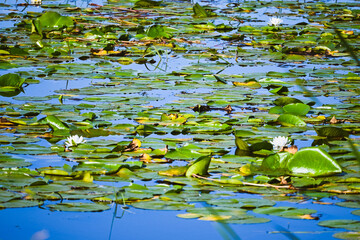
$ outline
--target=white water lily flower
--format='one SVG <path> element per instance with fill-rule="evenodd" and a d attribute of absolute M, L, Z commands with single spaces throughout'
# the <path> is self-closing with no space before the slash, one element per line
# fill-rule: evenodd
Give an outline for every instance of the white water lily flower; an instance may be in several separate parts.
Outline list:
<path fill-rule="evenodd" d="M 74 135 L 72 136 L 71 136 L 67 138 L 67 142 L 65 142 L 66 147 L 77 146 L 82 143 L 85 143 L 86 141 L 82 136 Z"/>
<path fill-rule="evenodd" d="M 283 21 L 282 19 L 276 17 L 272 17 L 268 22 L 268 25 L 272 25 L 276 27 L 280 25 Z"/>
<path fill-rule="evenodd" d="M 269 142 L 273 145 L 274 150 L 280 150 L 284 147 L 290 144 L 290 139 L 289 141 L 288 137 L 282 136 L 276 136 L 278 137 L 274 137 L 272 141 Z"/>

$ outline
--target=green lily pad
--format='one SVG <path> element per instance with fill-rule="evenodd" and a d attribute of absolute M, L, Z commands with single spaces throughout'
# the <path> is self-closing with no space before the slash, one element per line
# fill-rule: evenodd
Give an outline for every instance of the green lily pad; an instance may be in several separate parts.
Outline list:
<path fill-rule="evenodd" d="M 163 171 L 159 171 L 159 175 L 168 176 L 174 177 L 175 176 L 185 176 L 186 173 L 189 167 L 187 166 L 183 166 L 179 167 L 174 167 Z"/>
<path fill-rule="evenodd" d="M 181 159 L 190 160 L 196 158 L 198 158 L 205 155 L 206 154 L 199 153 L 197 150 L 201 149 L 193 145 L 188 145 L 183 147 L 179 148 L 174 149 L 176 150 L 171 150 L 165 154 L 165 158 L 176 159 Z"/>
<path fill-rule="evenodd" d="M 244 151 L 249 151 L 250 149 L 247 143 L 239 137 L 236 136 L 235 139 L 235 143 L 238 149 Z"/>
<path fill-rule="evenodd" d="M 334 228 L 343 228 L 352 231 L 360 231 L 360 221 L 343 219 L 338 219 L 340 220 L 328 220 L 319 222 L 318 225 L 325 227 Z"/>
<path fill-rule="evenodd" d="M 11 156 L 7 155 L 0 155 L 0 168 L 2 168 L 9 167 L 7 168 L 16 167 L 27 167 L 33 165 L 29 162 L 25 162 L 25 160 L 21 158 L 15 158 Z"/>
<path fill-rule="evenodd" d="M 154 25 L 148 28 L 147 33 L 148 36 L 156 39 L 159 38 L 171 38 L 172 36 L 172 32 L 175 30 L 168 27 L 160 25 Z"/>
<path fill-rule="evenodd" d="M 52 204 L 45 206 L 48 208 L 53 211 L 57 211 L 74 212 L 99 212 L 104 211 L 110 209 L 109 205 L 94 203 L 88 203 L 76 202 L 72 203 L 68 202 L 70 203 L 64 203 Z"/>
<path fill-rule="evenodd" d="M 57 30 L 74 26 L 74 21 L 71 17 L 67 16 L 62 16 L 58 13 L 57 12 L 49 11 L 50 12 L 46 12 L 38 18 L 32 21 L 32 32 L 36 32 L 40 34 L 41 34 L 45 31 L 50 31 Z"/>
<path fill-rule="evenodd" d="M 352 240 L 358 240 L 360 237 L 360 232 L 339 232 L 341 233 L 336 233 L 332 236 L 339 239 Z"/>
<path fill-rule="evenodd" d="M 302 116 L 307 114 L 310 110 L 310 106 L 307 105 L 302 103 L 290 103 L 292 104 L 288 104 L 283 107 L 284 111 L 289 114 L 298 115 Z"/>
<path fill-rule="evenodd" d="M 283 125 L 286 126 L 290 126 L 305 127 L 306 125 L 306 124 L 300 117 L 290 114 L 283 114 L 279 116 L 277 120 L 279 122 Z"/>
<path fill-rule="evenodd" d="M 269 156 L 263 160 L 261 165 L 261 169 L 268 171 L 272 171 L 270 172 L 272 173 L 280 175 L 287 170 L 288 161 L 293 157 L 293 154 L 292 154 L 288 152 L 280 152 Z"/>
<path fill-rule="evenodd" d="M 208 174 L 208 170 L 211 160 L 211 156 L 201 156 L 203 157 L 199 157 L 187 170 L 186 173 L 186 177 L 190 177 L 194 174 L 199 175 L 206 175 Z"/>
<path fill-rule="evenodd" d="M 331 138 L 342 138 L 347 137 L 349 136 L 349 132 L 346 131 L 339 127 L 327 126 L 326 127 L 316 128 L 315 129 L 315 130 L 319 136 L 321 136 Z"/>
<path fill-rule="evenodd" d="M 136 208 L 146 209 L 157 210 L 184 210 L 189 208 L 193 208 L 195 206 L 192 204 L 188 204 L 183 202 L 169 201 L 139 201 L 141 202 L 136 202 L 132 203 L 132 206 Z"/>
<path fill-rule="evenodd" d="M 352 211 L 352 214 L 359 216 L 360 216 L 360 209 L 358 210 L 356 210 Z"/>
<path fill-rule="evenodd" d="M 161 1 L 145 0 L 139 0 L 135 2 L 134 7 L 137 8 L 148 8 L 152 7 L 161 6 L 159 5 L 163 2 Z"/>
<path fill-rule="evenodd" d="M 27 200 L 20 199 L 16 200 L 13 200 L 3 203 L 0 204 L 0 208 L 18 208 L 31 207 L 40 206 L 44 203 L 41 201 L 31 200 Z"/>
<path fill-rule="evenodd" d="M 293 157 L 288 160 L 287 168 L 292 174 L 302 176 L 321 176 L 334 174 L 343 172 L 341 168 L 334 158 L 333 158 L 326 152 L 323 149 L 315 147 L 309 147 L 307 148 L 303 148 L 296 152 Z"/>
<path fill-rule="evenodd" d="M 216 14 L 210 11 L 204 9 L 202 6 L 197 3 L 193 6 L 194 15 L 192 16 L 199 18 L 204 18 L 214 16 L 216 16 Z"/>
<path fill-rule="evenodd" d="M 283 97 L 276 99 L 274 102 L 275 105 L 279 106 L 283 106 L 293 103 L 302 103 L 302 101 L 298 99 L 290 97 Z"/>
<path fill-rule="evenodd" d="M 251 209 L 261 207 L 267 207 L 275 205 L 275 202 L 267 199 L 246 198 L 232 198 L 230 199 L 213 199 L 206 202 L 213 205 L 215 205 L 225 207 L 233 207 L 235 208 L 240 207 L 244 209 Z"/>
<path fill-rule="evenodd" d="M 0 192 L 0 203 L 8 202 L 9 201 L 15 199 L 21 198 L 22 196 L 21 194 L 8 191 L 2 190 Z"/>
<path fill-rule="evenodd" d="M 257 208 L 253 210 L 253 212 L 261 214 L 273 215 L 287 218 L 296 219 L 308 219 L 307 216 L 309 215 L 317 212 L 316 210 L 308 209 L 302 209 L 290 207 L 264 207 L 260 208 Z"/>
<path fill-rule="evenodd" d="M 45 120 L 50 126 L 54 131 L 61 130 L 69 130 L 69 127 L 57 117 L 53 115 L 50 115 L 46 117 Z"/>
<path fill-rule="evenodd" d="M 0 87 L 8 87 L 16 89 L 21 88 L 21 87 L 25 81 L 25 79 L 20 77 L 18 74 L 9 73 L 1 76 L 0 77 Z"/>

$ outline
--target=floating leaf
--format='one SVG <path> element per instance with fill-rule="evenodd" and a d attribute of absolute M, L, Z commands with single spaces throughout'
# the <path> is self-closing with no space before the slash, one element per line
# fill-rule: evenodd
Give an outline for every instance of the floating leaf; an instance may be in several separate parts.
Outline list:
<path fill-rule="evenodd" d="M 68 126 L 57 117 L 53 115 L 50 115 L 46 117 L 45 120 L 50 126 L 54 131 L 61 130 L 70 130 Z"/>
<path fill-rule="evenodd" d="M 43 202 L 42 201 L 28 200 L 18 199 L 16 200 L 12 200 L 4 203 L 0 203 L 0 208 L 15 208 L 32 207 L 39 206 L 43 204 Z"/>
<path fill-rule="evenodd" d="M 191 208 L 195 207 L 194 206 L 193 204 L 188 204 L 183 202 L 169 201 L 139 201 L 141 202 L 136 202 L 132 203 L 132 206 L 136 208 L 146 209 L 157 210 L 183 210 Z"/>
<path fill-rule="evenodd" d="M 145 0 L 139 0 L 135 2 L 134 7 L 137 8 L 147 8 L 159 6 L 161 5 L 162 1 Z"/>
<path fill-rule="evenodd" d="M 310 176 L 320 176 L 329 175 L 342 172 L 341 168 L 337 162 L 326 152 L 320 148 L 314 147 L 310 147 L 306 148 L 303 148 L 296 152 L 292 158 L 288 160 L 288 164 L 287 167 L 290 172 L 295 175 Z"/>
<path fill-rule="evenodd" d="M 276 99 L 274 102 L 275 105 L 279 106 L 283 106 L 293 103 L 302 103 L 302 101 L 298 99 L 290 97 L 283 97 Z"/>
<path fill-rule="evenodd" d="M 341 138 L 347 137 L 349 136 L 349 132 L 346 131 L 339 127 L 327 126 L 326 127 L 316 128 L 315 129 L 315 130 L 319 136 L 321 136 L 331 138 L 338 138 L 343 139 Z"/>
<path fill-rule="evenodd" d="M 172 37 L 172 33 L 170 33 L 174 31 L 174 29 L 164 26 L 160 25 L 155 24 L 157 25 L 152 25 L 152 26 L 148 28 L 147 33 L 148 36 L 156 39 L 159 38 L 170 38 Z"/>
<path fill-rule="evenodd" d="M 18 74 L 9 73 L 1 76 L 0 77 L 0 87 L 6 87 L 17 88 L 21 88 L 25 80 L 25 79 L 20 77 Z"/>
<path fill-rule="evenodd" d="M 211 161 L 211 157 L 209 156 L 204 156 L 200 157 L 187 169 L 186 174 L 187 177 L 191 177 L 193 174 L 200 175 L 207 175 L 208 173 L 208 169 Z"/>
<path fill-rule="evenodd" d="M 235 143 L 238 149 L 244 151 L 249 151 L 250 149 L 247 143 L 243 140 L 238 137 L 235 137 Z"/>
<path fill-rule="evenodd" d="M 196 158 L 198 158 L 205 155 L 206 154 L 198 153 L 200 152 L 196 151 L 200 149 L 198 147 L 194 148 L 193 147 L 192 145 L 188 145 L 180 148 L 177 148 L 168 152 L 165 154 L 165 158 L 175 159 L 179 159 L 190 160 Z"/>
<path fill-rule="evenodd" d="M 290 103 L 292 104 L 285 105 L 283 108 L 285 112 L 290 114 L 304 116 L 302 115 L 306 115 L 310 110 L 310 106 L 307 105 L 302 103 Z"/>
<path fill-rule="evenodd" d="M 233 82 L 233 85 L 236 86 L 240 86 L 244 87 L 253 88 L 258 89 L 256 88 L 261 88 L 261 84 L 256 81 L 250 81 L 246 82 Z"/>
<path fill-rule="evenodd" d="M 264 150 L 271 150 L 273 149 L 273 145 L 267 141 L 263 141 L 254 143 L 250 146 L 250 149 L 252 152 Z"/>
<path fill-rule="evenodd" d="M 290 207 L 263 207 L 261 208 L 257 208 L 253 210 L 253 212 L 261 214 L 273 215 L 287 218 L 296 219 L 305 219 L 304 216 L 306 216 L 310 214 L 316 213 L 316 210 L 308 209 L 301 209 Z"/>
<path fill-rule="evenodd" d="M 206 10 L 200 5 L 197 2 L 193 7 L 194 15 L 193 15 L 194 17 L 203 18 L 214 16 L 216 15 L 216 14 Z"/>
<path fill-rule="evenodd" d="M 57 30 L 74 26 L 74 21 L 71 17 L 67 16 L 62 16 L 58 13 L 57 12 L 49 11 L 50 12 L 45 12 L 43 15 L 36 19 L 32 21 L 32 32 L 36 32 L 40 34 L 41 34 L 45 31 L 50 31 Z"/>
<path fill-rule="evenodd" d="M 180 167 L 174 167 L 167 170 L 161 171 L 159 171 L 159 175 L 168 176 L 174 177 L 175 176 L 185 176 L 186 173 L 189 167 L 187 166 L 182 166 Z"/>
<path fill-rule="evenodd" d="M 360 231 L 356 232 L 344 232 L 336 233 L 332 236 L 339 239 L 352 240 L 356 240 L 360 239 Z"/>
<path fill-rule="evenodd" d="M 318 179 L 307 177 L 301 177 L 303 178 L 296 177 L 292 177 L 291 180 L 292 180 L 292 184 L 293 186 L 298 188 L 305 187 L 314 187 L 319 185 L 323 183 L 323 179 Z"/>
<path fill-rule="evenodd" d="M 277 120 L 279 122 L 283 125 L 286 126 L 290 126 L 305 127 L 306 125 L 306 123 L 299 117 L 294 115 L 288 114 L 283 114 L 279 116 Z"/>
<path fill-rule="evenodd" d="M 76 212 L 99 212 L 104 211 L 110 209 L 110 207 L 109 206 L 104 204 L 90 203 L 75 202 L 71 203 L 70 202 L 68 203 L 64 203 L 52 204 L 45 206 L 47 207 L 51 210 L 53 211 L 57 211 Z"/>
<path fill-rule="evenodd" d="M 319 222 L 318 225 L 325 227 L 334 228 L 343 228 L 352 231 L 360 231 L 360 221 L 343 219 L 339 219 L 337 220 L 327 220 Z"/>
<path fill-rule="evenodd" d="M 261 165 L 261 169 L 270 171 L 275 174 L 281 175 L 281 173 L 287 170 L 287 166 L 289 159 L 293 156 L 291 153 L 287 152 L 279 152 L 275 154 L 269 156 L 263 160 Z"/>

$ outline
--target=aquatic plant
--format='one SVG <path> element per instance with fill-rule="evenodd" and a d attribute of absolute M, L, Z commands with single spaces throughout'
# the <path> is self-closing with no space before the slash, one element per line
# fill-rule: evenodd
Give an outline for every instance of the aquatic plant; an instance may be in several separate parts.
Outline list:
<path fill-rule="evenodd" d="M 84 136 L 72 135 L 74 136 L 67 137 L 67 141 L 65 142 L 65 146 L 68 147 L 74 147 L 78 146 L 78 145 L 86 142 L 86 140 L 82 137 Z"/>
<path fill-rule="evenodd" d="M 291 143 L 288 137 L 282 136 L 276 136 L 278 137 L 274 137 L 272 141 L 269 142 L 273 145 L 274 150 L 280 150 L 284 148 L 284 147 L 289 145 Z"/>

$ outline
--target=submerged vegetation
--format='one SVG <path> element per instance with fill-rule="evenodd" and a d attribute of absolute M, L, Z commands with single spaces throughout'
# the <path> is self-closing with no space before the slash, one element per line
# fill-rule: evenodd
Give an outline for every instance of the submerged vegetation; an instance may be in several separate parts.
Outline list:
<path fill-rule="evenodd" d="M 143 209 L 164 210 L 186 210 L 176 216 L 181 218 L 214 221 L 224 224 L 257 224 L 269 222 L 272 216 L 295 219 L 310 220 L 322 227 L 346 229 L 352 232 L 337 231 L 334 238 L 353 239 L 360 237 L 359 189 L 360 81 L 358 60 L 360 45 L 360 12 L 358 2 L 247 1 L 213 4 L 167 1 L 140 0 L 136 1 L 109 0 L 102 5 L 91 3 L 83 7 L 58 1 L 44 2 L 39 6 L 29 3 L 0 3 L 0 21 L 5 24 L 0 29 L 0 186 L 0 208 L 39 207 L 54 211 L 107 211 L 114 203 Z M 277 203 L 312 201 L 316 204 L 324 204 L 328 198 L 335 199 L 338 206 L 353 208 L 353 219 L 342 219 L 340 213 L 337 219 L 324 220 L 315 209 L 288 207 Z M 200 208 L 198 202 L 207 203 Z"/>

